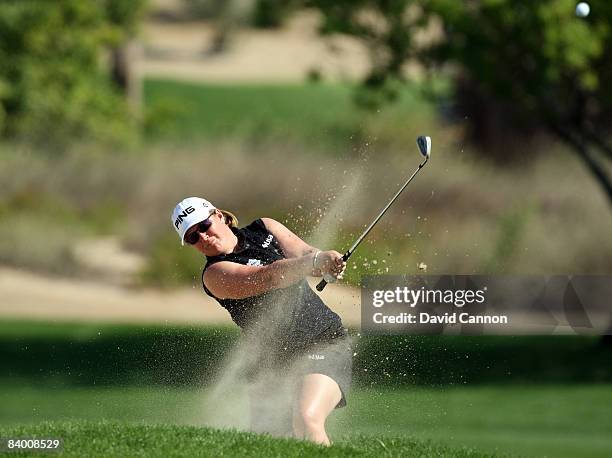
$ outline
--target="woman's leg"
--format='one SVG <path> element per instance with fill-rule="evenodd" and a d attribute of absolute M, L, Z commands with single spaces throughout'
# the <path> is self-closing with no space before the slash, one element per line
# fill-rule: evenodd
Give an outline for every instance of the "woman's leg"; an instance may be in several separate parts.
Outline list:
<path fill-rule="evenodd" d="M 294 434 L 299 438 L 304 438 L 320 444 L 331 445 L 325 430 L 325 422 L 328 416 L 340 401 L 343 396 L 337 382 L 328 376 L 317 373 L 305 375 L 302 380 L 298 388 L 298 395 L 293 417 Z"/>

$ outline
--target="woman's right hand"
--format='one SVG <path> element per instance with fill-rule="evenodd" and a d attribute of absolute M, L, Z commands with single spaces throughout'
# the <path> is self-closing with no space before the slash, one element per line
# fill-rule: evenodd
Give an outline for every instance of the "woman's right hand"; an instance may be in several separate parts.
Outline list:
<path fill-rule="evenodd" d="M 330 282 L 328 278 L 341 279 L 346 267 L 346 262 L 342 259 L 342 254 L 334 250 L 330 250 L 328 251 L 320 251 L 316 257 L 316 261 L 313 266 L 315 270 L 319 270 L 322 276 L 327 277 L 326 281 Z"/>

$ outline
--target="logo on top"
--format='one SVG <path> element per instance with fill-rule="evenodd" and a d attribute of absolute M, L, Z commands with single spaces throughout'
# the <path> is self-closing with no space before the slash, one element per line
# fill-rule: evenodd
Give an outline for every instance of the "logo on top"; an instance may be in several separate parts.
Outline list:
<path fill-rule="evenodd" d="M 309 359 L 314 360 L 323 360 L 325 359 L 325 355 L 319 354 L 309 354 L 308 357 Z"/>
<path fill-rule="evenodd" d="M 262 244 L 263 249 L 264 248 L 268 248 L 270 245 L 273 239 L 273 235 L 271 233 Z"/>
<path fill-rule="evenodd" d="M 180 223 L 190 214 L 194 212 L 196 210 L 191 206 L 184 208 L 183 212 L 179 213 L 174 223 L 175 227 L 178 228 Z"/>

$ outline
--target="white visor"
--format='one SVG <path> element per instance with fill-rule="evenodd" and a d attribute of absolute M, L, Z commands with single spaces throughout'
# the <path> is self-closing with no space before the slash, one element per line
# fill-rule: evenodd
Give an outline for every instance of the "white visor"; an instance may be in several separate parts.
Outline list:
<path fill-rule="evenodd" d="M 184 243 L 184 238 L 185 234 L 191 227 L 208 218 L 215 212 L 216 208 L 211 203 L 204 199 L 196 197 L 190 197 L 183 200 L 176 205 L 172 214 L 171 219 L 172 223 L 180 238 L 182 246 Z"/>

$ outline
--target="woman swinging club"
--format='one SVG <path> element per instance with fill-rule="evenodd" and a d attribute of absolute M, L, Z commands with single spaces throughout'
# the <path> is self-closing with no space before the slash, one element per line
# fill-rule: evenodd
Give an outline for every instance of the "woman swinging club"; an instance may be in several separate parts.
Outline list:
<path fill-rule="evenodd" d="M 259 378 L 259 387 L 251 392 L 251 424 L 253 430 L 278 435 L 291 435 L 327 445 L 331 444 L 325 429 L 325 420 L 334 409 L 346 405 L 346 396 L 351 380 L 351 346 L 340 317 L 328 308 L 305 281 L 306 276 L 323 276 L 329 282 L 342 277 L 346 265 L 339 252 L 318 250 L 305 242 L 280 223 L 270 218 L 261 218 L 240 229 L 237 218 L 229 212 L 218 209 L 206 200 L 192 196 L 177 204 L 172 215 L 172 222 L 183 244 L 187 243 L 206 256 L 207 262 L 202 273 L 203 290 L 227 309 L 235 323 L 242 329 L 248 348 L 253 354 L 244 375 L 251 380 Z M 280 407 L 266 395 L 288 388 L 292 395 L 290 400 Z"/>

